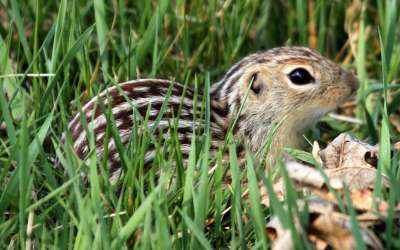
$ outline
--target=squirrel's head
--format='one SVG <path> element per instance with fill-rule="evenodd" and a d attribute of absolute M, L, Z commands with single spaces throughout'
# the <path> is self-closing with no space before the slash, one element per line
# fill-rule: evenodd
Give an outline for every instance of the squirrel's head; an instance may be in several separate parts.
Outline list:
<path fill-rule="evenodd" d="M 282 146 L 298 146 L 305 130 L 316 123 L 320 118 L 348 100 L 351 94 L 357 90 L 360 84 L 358 79 L 352 72 L 324 57 L 311 49 L 303 47 L 282 47 L 256 53 L 243 59 L 230 68 L 226 75 L 216 84 L 211 88 L 211 103 L 214 108 L 214 115 L 222 120 L 230 119 L 238 110 L 250 85 L 250 89 L 237 126 L 239 130 L 243 131 L 251 151 L 258 150 L 260 142 L 265 141 L 272 123 L 276 124 L 286 117 L 285 121 L 275 137 L 272 147 L 276 147 L 273 151 Z M 224 113 L 225 117 L 221 116 L 217 113 Z"/>
<path fill-rule="evenodd" d="M 303 130 L 309 127 L 324 115 L 348 100 L 351 94 L 359 88 L 359 80 L 352 72 L 324 57 L 311 49 L 303 47 L 282 47 L 256 53 L 241 60 L 233 66 L 219 83 L 212 91 L 219 90 L 221 99 L 225 98 L 231 112 L 238 108 L 248 88 L 252 84 L 242 113 L 249 117 L 256 117 L 260 120 L 275 122 L 285 117 L 293 123 L 298 123 L 296 128 Z"/>

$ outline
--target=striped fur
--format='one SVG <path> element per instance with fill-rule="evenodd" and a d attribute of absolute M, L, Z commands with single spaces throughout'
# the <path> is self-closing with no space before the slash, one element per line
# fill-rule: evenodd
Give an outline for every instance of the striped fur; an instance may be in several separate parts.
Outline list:
<path fill-rule="evenodd" d="M 236 63 L 219 82 L 212 86 L 210 91 L 211 103 L 211 127 L 213 136 L 210 155 L 214 157 L 218 152 L 219 145 L 223 143 L 227 132 L 230 119 L 237 111 L 243 100 L 250 83 L 253 78 L 253 84 L 234 132 L 235 139 L 239 139 L 238 156 L 239 164 L 243 165 L 245 161 L 245 154 L 242 140 L 246 140 L 250 150 L 254 154 L 268 137 L 269 130 L 272 123 L 276 124 L 286 116 L 286 120 L 272 141 L 269 157 L 273 160 L 280 147 L 298 147 L 303 133 L 324 115 L 348 99 L 351 94 L 358 88 L 358 80 L 352 73 L 310 49 L 301 47 L 283 47 L 253 54 Z M 142 79 L 119 84 L 122 89 L 135 106 L 141 116 L 145 117 L 150 102 L 151 108 L 148 126 L 151 129 L 162 105 L 171 82 L 167 80 L 147 79 Z M 106 91 L 101 93 L 100 97 L 104 102 L 107 109 L 111 106 L 116 123 L 123 145 L 127 146 L 133 127 L 134 118 L 132 108 L 116 87 L 106 89 L 111 97 L 111 104 L 107 102 Z M 194 89 L 189 87 L 185 93 L 182 111 L 178 125 L 178 131 L 182 154 L 186 162 L 189 153 L 193 129 L 201 129 L 199 124 L 193 124 L 193 112 L 198 118 L 201 109 L 202 91 L 199 90 L 198 107 L 193 107 Z M 99 105 L 95 108 L 96 98 L 92 98 L 82 109 L 90 129 L 93 123 L 96 152 L 99 157 L 103 157 L 103 143 L 106 133 L 106 120 Z M 78 114 L 70 122 L 69 127 L 77 154 L 83 160 L 87 154 L 86 134 L 83 128 Z M 166 131 L 168 127 L 167 117 L 176 117 L 180 104 L 184 86 L 175 82 L 166 113 L 158 126 Z M 112 137 L 108 144 L 108 165 L 110 169 L 110 180 L 114 183 L 121 174 L 121 165 L 115 144 Z M 288 72 L 294 68 L 306 68 L 315 79 L 315 83 L 299 86 L 290 82 Z M 151 145 L 144 159 L 145 173 L 151 167 L 155 153 L 155 146 Z M 230 181 L 228 176 L 226 182 Z"/>

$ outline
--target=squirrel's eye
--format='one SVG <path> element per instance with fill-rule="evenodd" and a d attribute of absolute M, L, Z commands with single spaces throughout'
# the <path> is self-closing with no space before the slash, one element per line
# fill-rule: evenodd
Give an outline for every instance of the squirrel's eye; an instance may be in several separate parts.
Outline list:
<path fill-rule="evenodd" d="M 308 71 L 302 68 L 300 68 L 293 70 L 289 75 L 289 79 L 290 79 L 292 83 L 300 85 L 306 84 L 314 82 L 314 78 L 312 77 Z"/>

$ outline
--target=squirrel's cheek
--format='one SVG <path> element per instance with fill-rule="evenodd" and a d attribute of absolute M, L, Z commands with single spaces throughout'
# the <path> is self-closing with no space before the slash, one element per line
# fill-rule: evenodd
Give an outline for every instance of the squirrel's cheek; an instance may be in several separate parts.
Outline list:
<path fill-rule="evenodd" d="M 352 92 L 351 93 L 351 88 L 347 87 L 349 86 L 343 86 L 345 87 L 338 88 L 331 90 L 329 94 L 328 95 L 324 95 L 324 102 L 328 109 L 333 109 L 337 107 L 346 102 L 349 98 Z"/>

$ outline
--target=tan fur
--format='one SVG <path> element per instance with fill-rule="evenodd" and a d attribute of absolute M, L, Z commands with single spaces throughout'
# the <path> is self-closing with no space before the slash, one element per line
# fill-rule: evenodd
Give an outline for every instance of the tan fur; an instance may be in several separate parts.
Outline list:
<path fill-rule="evenodd" d="M 268 133 L 271 123 L 278 124 L 286 115 L 286 120 L 273 138 L 269 156 L 273 161 L 277 152 L 280 152 L 280 147 L 290 147 L 299 148 L 304 132 L 322 117 L 333 109 L 346 101 L 354 91 L 358 89 L 359 82 L 356 76 L 348 70 L 325 58 L 311 49 L 300 47 L 284 47 L 254 54 L 243 59 L 240 63 L 248 65 L 240 69 L 242 76 L 235 87 L 240 92 L 234 97 L 228 97 L 228 99 L 238 98 L 243 99 L 250 83 L 253 75 L 257 74 L 257 79 L 253 82 L 253 86 L 261 87 L 261 92 L 257 95 L 250 92 L 242 113 L 247 117 L 241 121 L 241 130 L 249 130 L 251 135 L 245 138 L 252 153 L 255 154 L 268 137 Z M 303 86 L 297 86 L 291 83 L 287 75 L 292 69 L 303 68 L 308 70 L 315 79 L 315 83 L 308 84 Z M 218 84 L 223 84 L 225 78 Z M 262 159 L 262 153 L 258 160 Z"/>
<path fill-rule="evenodd" d="M 252 88 L 245 103 L 234 133 L 235 138 L 239 139 L 238 158 L 240 164 L 244 164 L 246 158 L 242 141 L 246 141 L 252 154 L 256 153 L 268 137 L 271 124 L 277 124 L 285 117 L 287 118 L 273 138 L 270 151 L 268 156 L 273 162 L 281 147 L 299 147 L 304 132 L 324 115 L 347 100 L 353 92 L 359 88 L 359 82 L 356 76 L 348 70 L 325 58 L 311 49 L 302 47 L 282 47 L 253 54 L 243 59 L 234 65 L 219 82 L 212 86 L 210 91 L 211 103 L 211 115 L 213 136 L 210 151 L 211 158 L 216 155 L 226 136 L 230 119 L 236 115 L 253 78 Z M 170 84 L 168 80 L 143 79 L 120 84 L 121 88 L 144 117 L 148 104 L 152 102 L 149 124 L 153 124 L 160 107 Z M 133 125 L 132 109 L 116 88 L 112 87 L 108 91 L 111 97 L 111 104 L 106 103 L 106 110 L 111 105 L 118 129 L 121 133 L 122 141 L 126 148 Z M 188 87 L 186 94 L 178 131 L 183 155 L 189 153 L 193 127 L 204 127 L 204 123 L 193 126 L 192 118 L 194 113 L 200 116 L 200 106 L 193 108 L 193 97 L 194 89 Z M 102 160 L 106 120 L 99 107 L 93 112 L 95 98 L 82 108 L 89 125 L 94 112 L 94 130 L 96 141 L 96 152 Z M 69 125 L 75 148 L 80 158 L 84 159 L 88 151 L 86 143 L 86 134 L 81 125 L 79 116 L 76 116 Z M 110 138 L 108 159 L 110 170 L 110 175 L 114 181 L 121 171 L 121 163 L 117 154 L 114 141 Z M 175 83 L 167 111 L 169 117 L 177 116 L 171 112 L 176 112 L 180 104 L 183 88 L 181 84 Z M 290 79 L 289 75 L 295 70 L 300 68 L 305 70 L 314 78 L 312 82 L 305 84 L 294 84 Z M 154 147 L 145 156 L 145 173 L 149 170 L 153 160 Z M 168 128 L 168 123 L 164 115 L 158 127 Z M 229 184 L 230 178 L 229 172 L 224 184 Z M 201 105 L 202 94 L 200 93 L 197 105 Z M 106 95 L 104 91 L 100 96 L 106 102 Z M 256 160 L 260 163 L 263 153 Z M 226 151 L 224 158 L 228 157 Z M 187 161 L 187 156 L 182 160 Z"/>

